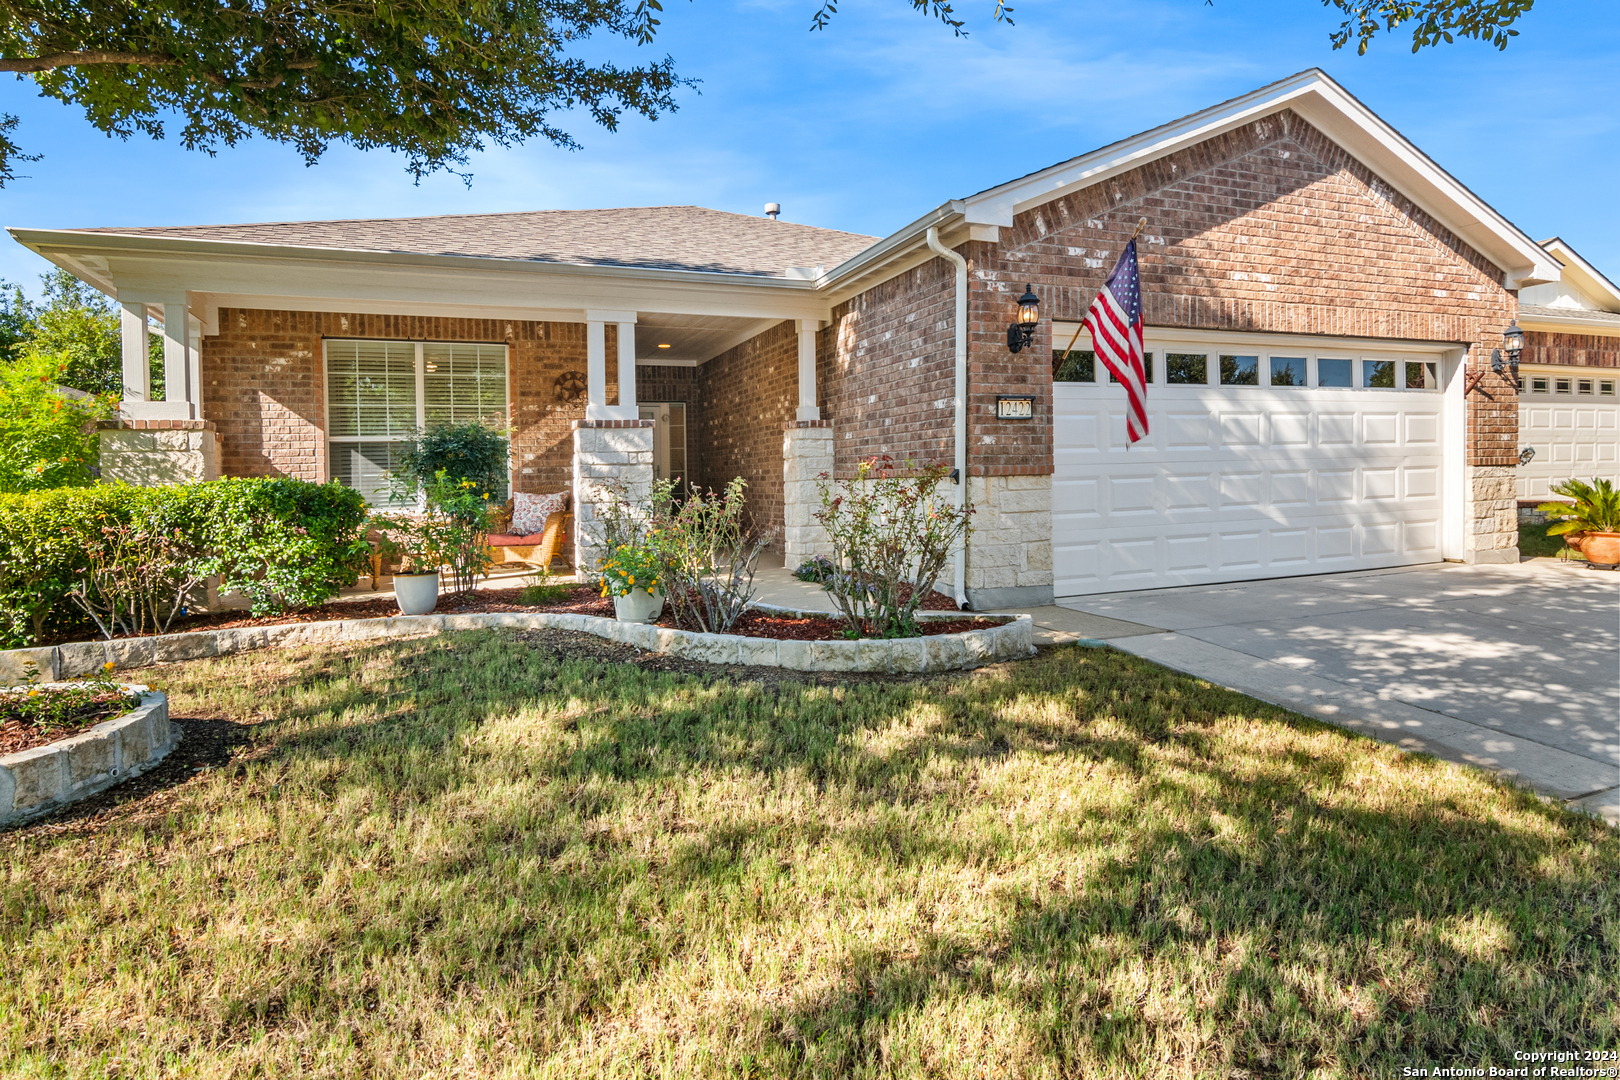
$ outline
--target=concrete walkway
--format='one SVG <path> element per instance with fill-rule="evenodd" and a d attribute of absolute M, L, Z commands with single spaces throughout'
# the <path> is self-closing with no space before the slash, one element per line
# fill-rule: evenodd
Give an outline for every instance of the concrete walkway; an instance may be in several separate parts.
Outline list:
<path fill-rule="evenodd" d="M 1100 618 L 1123 619 L 1169 632 L 1155 635 L 1098 633 L 1115 647 L 1260 699 L 1398 744 L 1519 778 L 1539 791 L 1620 824 L 1620 577 L 1545 558 L 1510 566 L 1476 567 L 1448 564 L 1361 573 L 1101 595 L 1065 600 L 1063 606 Z"/>

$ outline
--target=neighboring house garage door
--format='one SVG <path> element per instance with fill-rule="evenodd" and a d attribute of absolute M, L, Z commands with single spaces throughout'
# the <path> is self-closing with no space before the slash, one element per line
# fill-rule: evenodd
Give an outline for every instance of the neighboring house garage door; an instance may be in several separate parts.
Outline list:
<path fill-rule="evenodd" d="M 1126 449 L 1124 392 L 1079 344 L 1076 352 L 1055 356 L 1054 578 L 1057 596 L 1404 565 L 1442 559 L 1442 358 L 1438 352 L 1288 346 L 1252 341 L 1189 342 L 1155 337 L 1151 331 L 1150 437 Z"/>
<path fill-rule="evenodd" d="M 1521 368 L 1519 447 L 1535 449 L 1534 458 L 1516 471 L 1517 495 L 1521 500 L 1551 498 L 1550 485 L 1573 477 L 1588 482 L 1599 476 L 1620 484 L 1620 396 L 1616 392 L 1620 376 L 1614 369 L 1529 367 Z"/>

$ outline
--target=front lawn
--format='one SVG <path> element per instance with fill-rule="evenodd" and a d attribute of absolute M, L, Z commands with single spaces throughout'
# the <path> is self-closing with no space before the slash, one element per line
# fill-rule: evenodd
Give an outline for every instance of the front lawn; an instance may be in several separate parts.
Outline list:
<path fill-rule="evenodd" d="M 575 634 L 483 631 L 370 645 L 247 654 L 144 671 L 191 730 L 170 773 L 188 768 L 229 722 L 248 725 L 230 762 L 119 806 L 1 834 L 7 868 L 1 896 L 0 1072 L 7 1076 L 945 1076 L 1384 1076 L 1410 1065 L 1511 1064 L 1514 1050 L 1620 1045 L 1620 840 L 1611 831 L 1473 773 L 1352 736 L 1115 652 L 1062 647 L 1025 662 L 929 680 L 703 670 Z"/>

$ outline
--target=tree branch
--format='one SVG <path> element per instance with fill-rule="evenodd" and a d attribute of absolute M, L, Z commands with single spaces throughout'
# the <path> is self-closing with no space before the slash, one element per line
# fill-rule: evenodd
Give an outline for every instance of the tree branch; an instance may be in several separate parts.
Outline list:
<path fill-rule="evenodd" d="M 28 58 L 0 58 L 0 72 L 27 73 L 46 71 L 64 67 L 107 64 L 153 66 L 167 66 L 178 62 L 175 57 L 148 53 L 129 53 L 100 50 L 85 50 Z"/>

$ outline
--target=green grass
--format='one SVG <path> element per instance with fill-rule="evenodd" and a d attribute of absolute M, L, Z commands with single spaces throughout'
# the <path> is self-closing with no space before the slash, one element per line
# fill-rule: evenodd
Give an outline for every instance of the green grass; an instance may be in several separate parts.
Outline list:
<path fill-rule="evenodd" d="M 359 647 L 254 653 L 143 672 L 172 696 L 175 717 L 222 716 L 252 723 L 251 744 L 228 766 L 199 774 L 153 813 L 132 805 L 100 829 L 41 826 L 0 835 L 7 867 L 0 890 L 0 1074 L 11 1076 L 618 1076 L 719 1077 L 1395 1076 L 1403 1065 L 1511 1063 L 1513 1050 L 1620 1046 L 1620 840 L 1609 829 L 1466 770 L 1376 744 L 1115 652 L 1061 647 L 1031 661 L 921 682 L 740 683 L 575 658 L 489 631 Z"/>
<path fill-rule="evenodd" d="M 1563 536 L 1548 536 L 1546 531 L 1549 526 L 1521 524 L 1519 528 L 1519 550 L 1522 557 L 1566 557 L 1571 560 L 1586 561 L 1582 553 L 1568 546 Z"/>

